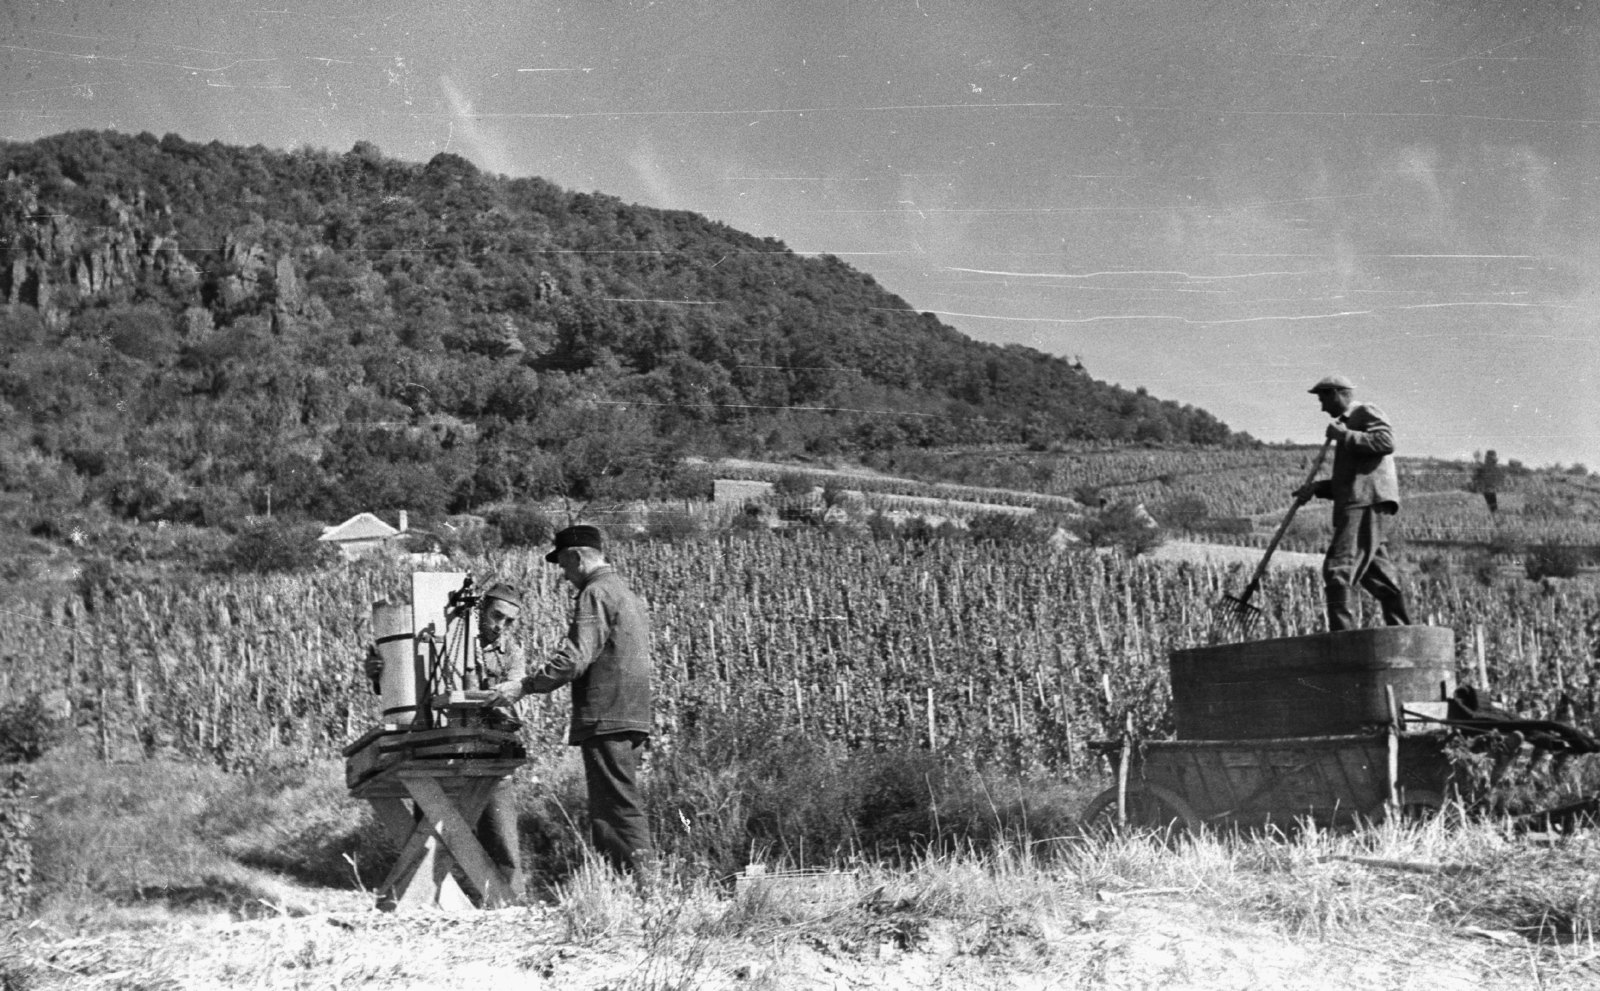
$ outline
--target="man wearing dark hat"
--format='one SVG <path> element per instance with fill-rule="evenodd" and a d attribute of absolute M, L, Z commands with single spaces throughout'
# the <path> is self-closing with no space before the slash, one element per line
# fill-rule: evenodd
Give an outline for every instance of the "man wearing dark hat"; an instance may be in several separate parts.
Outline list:
<path fill-rule="evenodd" d="M 616 869 L 635 874 L 642 882 L 655 856 L 638 782 L 639 764 L 652 727 L 648 607 L 604 558 L 601 530 L 591 525 L 575 525 L 558 532 L 546 560 L 560 567 L 564 577 L 577 591 L 573 617 L 566 637 L 549 658 L 518 680 L 510 680 L 494 687 L 509 705 L 528 694 L 551 692 L 564 685 L 571 684 L 572 712 L 568 743 L 581 748 L 587 783 L 592 843 Z"/>
<path fill-rule="evenodd" d="M 468 678 L 477 682 L 464 687 L 479 690 L 487 689 L 506 679 L 519 679 L 526 673 L 521 647 L 508 635 L 520 617 L 522 600 L 516 588 L 501 581 L 488 587 L 480 596 L 477 611 L 475 670 Z M 495 785 L 475 829 L 476 836 L 494 862 L 505 871 L 512 891 L 521 892 L 523 881 L 515 797 L 510 778 L 505 778 Z M 383 661 L 374 645 L 369 651 L 363 667 L 376 692 L 380 691 Z"/>
<path fill-rule="evenodd" d="M 1387 519 L 1399 510 L 1399 487 L 1393 456 L 1395 448 L 1391 427 L 1380 410 L 1371 404 L 1354 402 L 1354 384 L 1342 375 L 1329 375 L 1308 390 L 1319 398 L 1323 411 L 1334 419 L 1324 435 L 1335 443 L 1332 477 L 1305 485 L 1294 493 L 1300 504 L 1314 497 L 1333 500 L 1333 535 L 1323 566 L 1329 631 L 1349 630 L 1355 624 L 1349 600 L 1357 584 L 1377 598 L 1385 625 L 1409 625 L 1409 620 L 1394 564 L 1386 553 L 1384 531 Z"/>

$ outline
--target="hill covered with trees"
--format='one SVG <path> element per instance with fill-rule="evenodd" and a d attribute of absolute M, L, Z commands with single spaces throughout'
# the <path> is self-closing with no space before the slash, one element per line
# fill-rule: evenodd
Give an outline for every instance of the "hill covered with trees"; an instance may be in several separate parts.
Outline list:
<path fill-rule="evenodd" d="M 1247 441 L 1206 412 L 1094 381 L 1081 367 L 1025 347 L 979 344 L 911 307 L 835 257 L 810 258 L 692 213 L 636 207 L 603 195 L 568 192 L 540 179 L 490 176 L 450 153 L 420 165 L 385 158 L 367 142 L 344 154 L 193 144 L 173 135 L 78 132 L 0 148 L 0 464 L 0 489 L 36 503 L 101 506 L 124 517 L 214 523 L 273 508 L 331 519 L 359 510 L 457 511 L 527 498 L 667 495 L 691 483 L 679 471 L 682 454 L 849 454 L 956 443 L 1031 443 L 1082 440 L 1207 444 Z"/>

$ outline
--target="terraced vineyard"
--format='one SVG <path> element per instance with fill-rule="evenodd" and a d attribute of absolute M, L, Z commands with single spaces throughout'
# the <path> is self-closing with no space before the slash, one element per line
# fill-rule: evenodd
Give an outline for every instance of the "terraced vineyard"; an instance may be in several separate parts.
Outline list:
<path fill-rule="evenodd" d="M 616 557 L 654 606 L 659 724 L 666 742 L 706 720 L 746 723 L 751 734 L 816 733 L 854 748 L 903 743 L 934 747 L 966 759 L 1069 769 L 1086 765 L 1085 741 L 1119 731 L 1129 716 L 1143 733 L 1167 728 L 1166 651 L 1206 641 L 1216 601 L 1245 581 L 1241 572 L 1018 545 L 883 541 L 799 531 L 790 535 L 705 538 L 682 544 L 638 543 L 620 546 Z M 192 579 L 76 598 L 11 603 L 0 642 L 0 698 L 63 690 L 109 756 L 168 748 L 239 767 L 285 747 L 329 753 L 373 723 L 374 702 L 358 673 L 373 598 L 401 592 L 406 572 L 393 566 L 346 568 L 302 578 Z M 1547 588 L 1521 580 L 1486 586 L 1469 577 L 1423 575 L 1410 592 L 1416 618 L 1456 629 L 1463 680 L 1476 680 L 1475 635 L 1482 635 L 1492 688 L 1520 708 L 1547 714 L 1566 693 L 1588 719 L 1596 704 L 1593 655 L 1600 600 L 1585 582 Z M 475 574 L 511 579 L 531 592 L 527 637 L 534 651 L 564 628 L 568 594 L 536 554 L 520 553 L 471 562 Z M 1268 608 L 1259 636 L 1302 634 L 1321 629 L 1318 577 L 1303 571 L 1271 576 L 1257 600 Z M 566 697 L 531 702 L 526 714 L 533 743 L 560 742 Z"/>

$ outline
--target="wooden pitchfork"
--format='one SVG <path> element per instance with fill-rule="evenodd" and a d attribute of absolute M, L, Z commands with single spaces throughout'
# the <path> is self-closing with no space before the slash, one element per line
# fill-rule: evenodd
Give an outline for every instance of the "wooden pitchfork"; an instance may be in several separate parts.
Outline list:
<path fill-rule="evenodd" d="M 1218 604 L 1218 619 L 1226 632 L 1240 638 L 1248 635 L 1251 625 L 1262 610 L 1251 602 L 1267 569 L 1270 559 L 1303 502 L 1297 498 L 1290 507 L 1270 541 L 1250 581 L 1239 595 L 1225 595 L 1223 601 Z M 1330 437 L 1322 445 L 1303 483 L 1308 486 L 1314 482 L 1325 460 L 1333 441 Z"/>

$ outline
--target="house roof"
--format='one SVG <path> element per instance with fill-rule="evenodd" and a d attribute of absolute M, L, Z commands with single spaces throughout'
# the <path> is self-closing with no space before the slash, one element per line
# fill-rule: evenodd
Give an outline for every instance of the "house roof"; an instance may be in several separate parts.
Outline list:
<path fill-rule="evenodd" d="M 327 528 L 318 539 L 322 541 L 340 542 L 344 541 L 381 539 L 394 536 L 401 532 L 370 513 L 363 512 L 352 517 L 341 524 Z"/>

